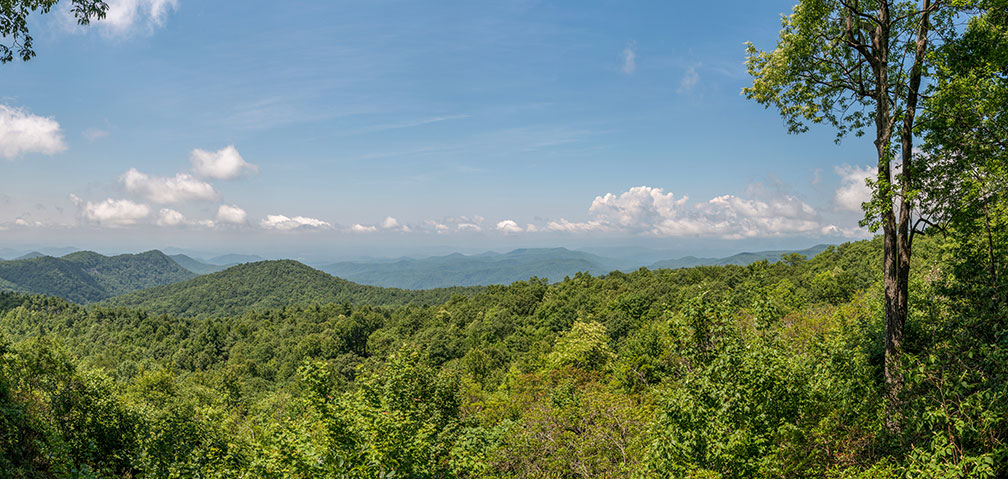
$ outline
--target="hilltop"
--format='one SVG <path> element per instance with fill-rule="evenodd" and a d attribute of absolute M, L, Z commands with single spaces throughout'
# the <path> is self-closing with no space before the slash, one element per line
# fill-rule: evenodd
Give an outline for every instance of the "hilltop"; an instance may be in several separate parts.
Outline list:
<path fill-rule="evenodd" d="M 36 293 L 56 296 L 79 303 L 89 303 L 137 290 L 186 280 L 195 276 L 193 272 L 187 270 L 159 251 L 154 250 L 138 254 L 124 254 L 110 257 L 89 251 L 80 251 L 60 257 L 44 256 L 0 262 L 0 289 L 29 293 Z"/>
<path fill-rule="evenodd" d="M 183 282 L 146 289 L 108 299 L 103 304 L 109 306 L 120 306 L 147 310 L 151 312 L 181 315 L 198 315 L 203 314 L 226 315 L 240 314 L 246 311 L 315 303 L 347 303 L 376 305 L 437 304 L 445 302 L 455 294 L 471 294 L 480 288 L 447 288 L 427 290 L 406 290 L 362 285 L 336 277 L 293 260 L 272 260 L 237 265 L 222 271 L 201 276 Z"/>

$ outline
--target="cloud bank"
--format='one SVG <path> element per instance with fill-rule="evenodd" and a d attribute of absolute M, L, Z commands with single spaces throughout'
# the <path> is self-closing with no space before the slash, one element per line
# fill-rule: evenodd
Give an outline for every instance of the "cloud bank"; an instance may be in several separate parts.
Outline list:
<path fill-rule="evenodd" d="M 265 229 L 269 229 L 285 231 L 300 229 L 316 229 L 331 228 L 332 224 L 318 219 L 301 216 L 296 216 L 292 218 L 282 215 L 267 215 L 266 218 L 260 221 L 260 226 Z"/>
<path fill-rule="evenodd" d="M 139 195 L 153 202 L 162 204 L 171 203 L 177 203 L 195 200 L 215 200 L 219 197 L 211 184 L 199 180 L 191 175 L 184 173 L 179 173 L 172 177 L 151 177 L 132 168 L 121 176 L 120 180 L 129 192 Z"/>

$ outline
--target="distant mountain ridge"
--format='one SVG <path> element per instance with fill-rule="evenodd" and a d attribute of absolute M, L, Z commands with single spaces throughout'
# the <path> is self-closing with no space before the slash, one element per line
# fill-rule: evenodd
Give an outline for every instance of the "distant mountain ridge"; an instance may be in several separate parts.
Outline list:
<path fill-rule="evenodd" d="M 453 286 L 508 284 L 535 276 L 554 282 L 583 271 L 599 276 L 613 271 L 630 271 L 643 267 L 653 269 L 735 264 L 746 265 L 760 260 L 777 261 L 783 254 L 796 253 L 812 257 L 825 250 L 829 245 L 819 245 L 803 250 L 787 250 L 741 253 L 725 258 L 706 258 L 688 257 L 645 264 L 633 260 L 610 258 L 591 253 L 563 248 L 523 248 L 504 253 L 487 252 L 475 255 L 454 254 L 417 259 L 405 258 L 386 260 L 338 262 L 319 266 L 322 271 L 359 283 L 379 286 L 418 289 Z"/>
<path fill-rule="evenodd" d="M 452 286 L 471 286 L 497 284 L 508 284 L 535 276 L 557 282 L 567 276 L 586 271 L 593 274 L 604 274 L 620 268 L 620 264 L 610 259 L 588 253 L 560 248 L 524 248 L 501 254 L 490 252 L 474 255 L 453 254 L 419 259 L 405 258 L 393 261 L 369 262 L 341 262 L 320 266 L 323 271 L 358 283 L 382 286 L 415 289 L 422 289 Z"/>
<path fill-rule="evenodd" d="M 60 257 L 44 256 L 0 262 L 0 289 L 57 296 L 79 303 L 91 303 L 139 289 L 182 281 L 193 278 L 196 274 L 186 269 L 159 251 L 153 250 L 143 253 L 106 256 L 90 251 L 79 251 Z"/>
<path fill-rule="evenodd" d="M 370 305 L 441 304 L 456 294 L 473 294 L 483 288 L 448 288 L 418 291 L 362 285 L 339 278 L 293 260 L 272 260 L 241 264 L 218 272 L 196 277 L 183 282 L 160 286 L 111 298 L 101 304 L 108 306 L 118 306 L 142 309 L 150 312 L 188 316 L 205 314 L 234 315 L 255 309 L 269 309 L 316 303 L 340 303 L 345 302 Z"/>
<path fill-rule="evenodd" d="M 208 274 L 223 270 L 232 265 L 225 265 L 209 264 L 198 260 L 184 254 L 176 254 L 168 256 L 174 261 L 184 268 L 197 274 Z"/>

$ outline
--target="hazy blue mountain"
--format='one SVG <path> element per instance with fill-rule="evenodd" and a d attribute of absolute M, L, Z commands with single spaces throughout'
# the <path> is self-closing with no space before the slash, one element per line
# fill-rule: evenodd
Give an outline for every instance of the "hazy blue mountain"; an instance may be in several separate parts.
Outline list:
<path fill-rule="evenodd" d="M 102 304 L 137 308 L 156 313 L 183 315 L 215 314 L 222 315 L 236 315 L 248 310 L 277 308 L 315 303 L 340 303 L 345 302 L 374 305 L 441 304 L 457 294 L 473 295 L 483 288 L 448 288 L 417 291 L 361 285 L 328 274 L 293 260 L 276 260 L 241 264 L 215 273 L 199 276 L 183 282 L 137 291 L 108 299 Z"/>
<path fill-rule="evenodd" d="M 557 282 L 580 271 L 598 275 L 617 270 L 630 271 L 641 267 L 660 268 L 680 268 L 707 265 L 748 264 L 761 260 L 778 261 L 782 254 L 794 252 L 811 257 L 824 250 L 826 245 L 818 246 L 798 251 L 782 250 L 741 253 L 723 258 L 701 258 L 690 256 L 672 260 L 650 261 L 655 256 L 665 253 L 661 250 L 627 249 L 612 249 L 612 253 L 634 253 L 631 257 L 617 258 L 563 248 L 537 248 L 519 249 L 506 253 L 487 252 L 473 255 L 453 254 L 418 259 L 412 258 L 338 262 L 319 266 L 321 270 L 358 283 L 381 286 L 418 289 L 438 287 L 501 284 L 507 284 L 534 276 Z"/>
<path fill-rule="evenodd" d="M 182 267 L 194 273 L 202 275 L 212 273 L 225 269 L 230 265 L 223 265 L 209 264 L 205 263 L 183 254 L 177 254 L 168 256 Z"/>
<path fill-rule="evenodd" d="M 648 269 L 671 269 L 701 266 L 746 265 L 763 260 L 774 262 L 780 260 L 782 255 L 796 253 L 811 258 L 824 251 L 829 245 L 821 244 L 802 250 L 777 250 L 754 252 L 745 252 L 723 258 L 700 258 L 689 256 L 677 259 L 659 261 L 650 265 Z"/>
<path fill-rule="evenodd" d="M 46 256 L 48 256 L 40 252 L 36 251 L 32 251 L 32 252 L 27 253 L 16 258 L 14 260 L 31 259 Z"/>
<path fill-rule="evenodd" d="M 504 254 L 491 252 L 474 255 L 453 254 L 419 259 L 405 258 L 389 261 L 355 262 L 340 262 L 320 266 L 321 270 L 358 283 L 399 288 L 420 289 L 453 286 L 466 286 L 500 284 L 508 284 L 535 276 L 553 281 L 559 281 L 578 272 L 588 272 L 594 274 L 605 274 L 623 266 L 610 259 L 579 251 L 572 251 L 565 248 L 530 248 L 515 250 Z"/>
<path fill-rule="evenodd" d="M 113 296 L 136 290 L 185 280 L 194 277 L 194 273 L 183 268 L 159 251 L 151 251 L 139 254 L 124 254 L 110 257 L 88 251 L 80 251 L 57 258 L 50 256 L 42 256 L 34 258 L 0 262 L 0 288 L 19 292 L 47 294 L 61 297 L 74 302 L 85 303 L 98 301 Z"/>
<path fill-rule="evenodd" d="M 73 247 L 45 247 L 38 250 L 39 251 L 46 255 L 57 257 L 61 257 L 74 252 L 83 251 L 79 248 Z"/>
<path fill-rule="evenodd" d="M 217 256 L 206 260 L 206 263 L 224 266 L 232 266 L 238 264 L 255 262 L 259 262 L 265 259 L 256 255 L 230 254 L 224 254 L 226 255 Z"/>

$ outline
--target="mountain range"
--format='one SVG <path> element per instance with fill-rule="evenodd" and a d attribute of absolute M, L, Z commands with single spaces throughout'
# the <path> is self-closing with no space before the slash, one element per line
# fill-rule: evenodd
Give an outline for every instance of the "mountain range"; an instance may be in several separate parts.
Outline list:
<path fill-rule="evenodd" d="M 186 280 L 196 276 L 194 272 L 186 269 L 159 251 L 153 250 L 144 253 L 107 256 L 88 251 L 79 251 L 59 257 L 43 256 L 0 262 L 0 289 L 57 296 L 79 303 L 89 303 L 137 290 Z"/>
<path fill-rule="evenodd" d="M 483 288 L 443 288 L 416 291 L 363 285 L 338 278 L 293 260 L 274 260 L 240 264 L 218 272 L 200 276 L 181 282 L 129 293 L 106 300 L 101 305 L 136 308 L 151 312 L 187 316 L 207 314 L 216 315 L 234 315 L 255 309 L 259 310 L 315 303 L 353 303 L 379 306 L 413 304 L 442 304 L 456 294 L 473 294 Z"/>
<path fill-rule="evenodd" d="M 699 258 L 691 256 L 642 264 L 640 260 L 615 258 L 563 248 L 545 248 L 517 249 L 507 253 L 488 252 L 475 255 L 454 254 L 417 259 L 411 258 L 334 263 L 317 266 L 323 271 L 359 283 L 380 286 L 415 289 L 455 286 L 468 286 L 498 284 L 508 284 L 534 276 L 557 282 L 580 271 L 598 275 L 616 271 L 630 271 L 643 267 L 653 269 L 735 264 L 747 265 L 760 260 L 777 261 L 785 254 L 796 253 L 811 257 L 825 250 L 829 245 L 818 245 L 804 250 L 781 250 L 741 253 L 723 258 Z"/>
<path fill-rule="evenodd" d="M 743 265 L 762 260 L 775 261 L 785 254 L 796 253 L 810 257 L 826 249 L 828 245 L 818 245 L 804 250 L 748 252 L 722 258 L 687 257 L 644 264 L 640 260 L 614 258 L 563 248 L 538 248 L 518 249 L 505 253 L 486 252 L 472 255 L 454 254 L 424 258 L 377 259 L 320 265 L 315 269 L 293 260 L 263 261 L 261 257 L 246 255 L 224 255 L 202 260 L 183 254 L 168 256 L 157 250 L 136 254 L 106 256 L 90 251 L 77 251 L 57 258 L 36 251 L 21 255 L 21 259 L 0 262 L 0 289 L 57 296 L 79 303 L 105 302 L 110 305 L 143 306 L 153 311 L 181 314 L 231 313 L 252 308 L 273 307 L 310 302 L 366 302 L 372 304 L 398 304 L 411 301 L 445 300 L 454 292 L 467 292 L 466 287 L 505 284 L 537 277 L 554 282 L 583 271 L 598 276 L 614 271 L 629 271 L 644 267 L 652 269 L 734 264 Z"/>

